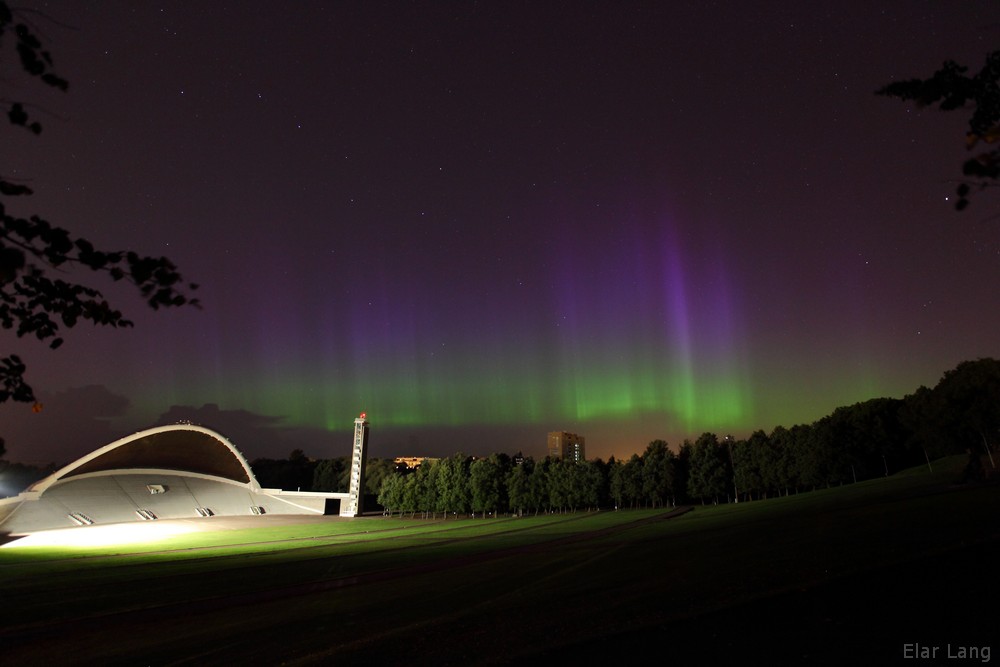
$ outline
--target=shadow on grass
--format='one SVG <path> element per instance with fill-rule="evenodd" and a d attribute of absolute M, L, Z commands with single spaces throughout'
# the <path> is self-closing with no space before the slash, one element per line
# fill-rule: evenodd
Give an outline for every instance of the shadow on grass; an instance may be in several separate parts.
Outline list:
<path fill-rule="evenodd" d="M 990 652 L 1000 650 L 997 609 L 997 565 L 1000 561 L 1000 542 L 992 541 L 876 569 L 811 588 L 776 595 L 707 614 L 540 651 L 525 658 L 530 662 L 592 664 L 632 664 L 635 655 L 651 654 L 679 660 L 681 664 L 732 664 L 736 662 L 773 665 L 880 665 L 903 664 L 937 665 L 990 662 Z M 936 659 L 912 659 L 917 655 L 913 646 L 937 648 Z M 957 659 L 964 648 L 967 655 L 978 649 L 979 659 Z"/>

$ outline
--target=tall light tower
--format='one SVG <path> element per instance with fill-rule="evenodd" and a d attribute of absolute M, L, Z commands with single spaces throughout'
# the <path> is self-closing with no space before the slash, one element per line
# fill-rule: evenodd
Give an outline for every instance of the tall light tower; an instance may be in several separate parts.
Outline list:
<path fill-rule="evenodd" d="M 365 474 L 368 436 L 369 430 L 365 412 L 354 420 L 354 441 L 352 450 L 349 495 L 345 506 L 342 502 L 340 517 L 354 517 L 363 513 L 363 501 L 365 486 Z"/>

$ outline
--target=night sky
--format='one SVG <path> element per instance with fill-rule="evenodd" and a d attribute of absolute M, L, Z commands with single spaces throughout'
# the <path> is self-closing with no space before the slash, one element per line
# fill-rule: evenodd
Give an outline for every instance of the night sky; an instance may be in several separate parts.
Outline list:
<path fill-rule="evenodd" d="M 0 430 L 12 460 L 65 462 L 138 428 L 185 418 L 226 433 L 247 456 L 285 457 L 296 446 L 317 459 L 348 454 L 354 416 L 368 411 L 373 456 L 514 452 L 544 456 L 546 431 L 567 430 L 586 435 L 588 456 L 628 456 L 658 437 L 675 445 L 706 430 L 736 435 L 814 421 L 840 406 L 880 396 L 903 397 L 966 359 L 1000 355 L 1000 197 L 979 193 L 961 215 L 952 209 L 968 114 L 919 108 L 873 93 L 891 80 L 928 76 L 949 58 L 978 70 L 1000 34 L 1000 4 L 994 2 L 515 2 L 103 2 L 26 3 L 71 91 L 65 95 L 15 77 L 9 41 L 4 44 L 2 83 L 36 106 L 46 130 L 39 138 L 3 125 L 3 174 L 25 180 L 36 192 L 12 210 L 40 214 L 103 247 L 169 256 L 198 289 L 203 308 L 152 312 L 133 293 L 85 275 L 137 324 L 132 330 L 77 326 L 59 351 L 0 332 L 0 352 L 21 354 L 44 409 L 37 415 L 25 404 L 0 405 Z"/>

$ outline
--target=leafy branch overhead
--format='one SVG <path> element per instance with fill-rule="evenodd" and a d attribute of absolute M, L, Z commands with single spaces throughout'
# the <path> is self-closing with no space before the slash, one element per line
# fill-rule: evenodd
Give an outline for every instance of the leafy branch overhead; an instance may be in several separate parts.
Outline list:
<path fill-rule="evenodd" d="M 891 83 L 878 90 L 878 94 L 916 102 L 920 107 L 938 104 L 940 109 L 947 111 L 964 108 L 971 104 L 973 110 L 966 138 L 966 146 L 971 150 L 983 143 L 989 148 L 967 160 L 963 165 L 963 174 L 967 179 L 958 186 L 956 209 L 961 210 L 967 207 L 971 185 L 980 189 L 997 185 L 996 181 L 1000 178 L 1000 147 L 992 147 L 1000 143 L 1000 51 L 995 51 L 987 55 L 985 66 L 972 77 L 966 75 L 968 68 L 948 60 L 930 79 L 914 79 Z"/>
<path fill-rule="evenodd" d="M 116 327 L 132 326 L 132 322 L 124 318 L 121 312 L 111 307 L 98 290 L 47 275 L 49 269 L 71 265 L 107 273 L 115 281 L 124 279 L 134 284 L 151 308 L 190 305 L 198 306 L 198 300 L 187 296 L 181 289 L 196 289 L 196 284 L 185 285 L 174 264 L 165 257 L 143 257 L 132 251 L 105 252 L 95 249 L 87 239 L 73 237 L 64 229 L 53 226 L 38 216 L 25 219 L 8 215 L 0 202 L 0 324 L 7 329 L 16 329 L 17 336 L 32 335 L 41 340 L 52 339 L 49 347 L 58 348 L 64 340 L 57 336 L 60 325 L 71 328 L 81 320 Z"/>
<path fill-rule="evenodd" d="M 45 341 L 54 349 L 62 345 L 61 328 L 71 328 L 83 320 L 110 327 L 131 327 L 132 323 L 106 301 L 99 290 L 52 275 L 55 270 L 65 277 L 64 268 L 76 268 L 106 273 L 111 280 L 131 282 L 152 309 L 187 305 L 198 306 L 198 300 L 188 295 L 198 286 L 185 281 L 169 258 L 144 256 L 127 250 L 105 251 L 36 215 L 21 217 L 10 211 L 9 200 L 33 195 L 31 188 L 0 176 L 0 325 L 6 329 L 13 329 L 18 337 L 29 336 Z M 0 0 L 0 46 L 12 32 L 22 71 L 48 86 L 64 91 L 68 89 L 67 81 L 53 72 L 51 56 L 28 25 L 15 22 L 15 15 L 4 0 Z M 35 402 L 34 392 L 24 380 L 25 365 L 17 355 L 0 358 L 0 402 L 9 401 Z M 30 117 L 23 102 L 9 100 L 0 95 L 0 101 L 11 124 L 38 135 L 43 125 Z"/>
<path fill-rule="evenodd" d="M 52 59 L 50 53 L 43 49 L 41 42 L 25 23 L 15 23 L 14 14 L 6 2 L 0 0 L 0 40 L 12 29 L 16 40 L 15 49 L 18 55 L 23 72 L 40 80 L 44 84 L 64 91 L 68 90 L 68 82 L 63 78 L 52 71 Z M 16 126 L 22 126 L 36 134 L 41 134 L 42 125 L 36 121 L 31 121 L 22 102 L 4 100 L 9 121 Z"/>

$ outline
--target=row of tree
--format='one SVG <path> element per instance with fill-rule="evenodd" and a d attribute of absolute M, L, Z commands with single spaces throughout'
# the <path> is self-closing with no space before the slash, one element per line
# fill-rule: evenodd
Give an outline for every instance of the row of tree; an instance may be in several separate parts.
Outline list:
<path fill-rule="evenodd" d="M 744 440 L 706 432 L 693 442 L 686 440 L 676 453 L 661 439 L 627 460 L 569 462 L 494 455 L 477 459 L 460 454 L 435 462 L 426 462 L 414 471 L 401 470 L 384 476 L 378 490 L 378 502 L 389 510 L 416 513 L 490 513 L 556 511 L 603 506 L 608 507 L 665 506 L 682 502 L 725 502 L 758 499 L 882 476 L 950 454 L 969 452 L 968 477 L 978 477 L 995 468 L 994 451 L 1000 431 L 1000 362 L 991 358 L 963 363 L 947 373 L 933 389 L 922 388 L 903 399 L 879 398 L 838 409 L 813 424 L 774 428 L 769 434 L 759 429 Z"/>
<path fill-rule="evenodd" d="M 518 513 L 596 507 L 602 504 L 607 476 L 606 465 L 599 461 L 574 463 L 561 462 L 547 458 L 537 463 L 531 459 L 495 453 L 485 458 L 473 458 L 458 454 L 448 458 L 424 463 L 411 473 L 398 473 L 384 478 L 377 501 L 390 512 L 395 511 L 428 514 L 433 516 L 437 513 L 494 515 L 513 511 Z"/>
<path fill-rule="evenodd" d="M 887 475 L 952 453 L 971 453 L 967 477 L 977 477 L 996 470 L 994 454 L 1000 433 L 1000 360 L 983 359 L 960 364 L 931 389 L 923 387 L 902 399 L 879 398 L 841 408 L 812 424 L 774 428 L 769 434 L 759 429 L 743 440 L 705 432 L 693 442 L 686 440 L 674 452 L 663 439 L 651 442 L 642 453 L 623 460 L 572 462 L 495 454 L 479 459 L 458 454 L 438 461 L 426 461 L 414 471 L 395 464 L 392 459 L 370 459 L 366 468 L 366 495 L 394 511 L 437 513 L 492 513 L 557 511 L 599 507 L 656 507 L 693 502 L 714 503 L 764 498 Z M 260 484 L 267 488 L 347 492 L 350 469 L 348 456 L 314 461 L 297 449 L 286 459 L 256 459 L 250 463 Z M 21 469 L 0 461 L 0 495 L 12 495 L 52 470 Z"/>

